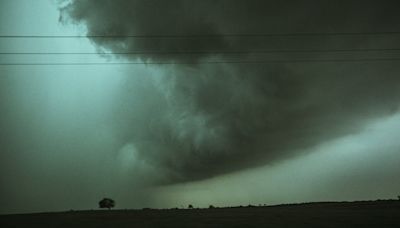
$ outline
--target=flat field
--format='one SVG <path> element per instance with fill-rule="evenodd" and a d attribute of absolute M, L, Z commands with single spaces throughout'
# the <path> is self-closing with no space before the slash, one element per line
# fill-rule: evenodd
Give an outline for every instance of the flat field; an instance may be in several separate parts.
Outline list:
<path fill-rule="evenodd" d="M 310 203 L 286 205 L 255 207 L 251 206 L 241 207 L 202 209 L 154 209 L 132 210 L 109 210 L 78 211 L 45 213 L 6 215 L 0 215 L 0 227 L 5 228 L 13 227 L 46 228 L 62 228 L 67 227 L 98 228 L 105 227 L 109 228 L 126 227 L 267 227 L 271 228 L 294 227 L 298 228 L 305 227 L 355 227 L 359 228 L 372 227 L 393 227 L 400 228 L 400 200 L 382 200 L 380 201 L 342 202 Z"/>

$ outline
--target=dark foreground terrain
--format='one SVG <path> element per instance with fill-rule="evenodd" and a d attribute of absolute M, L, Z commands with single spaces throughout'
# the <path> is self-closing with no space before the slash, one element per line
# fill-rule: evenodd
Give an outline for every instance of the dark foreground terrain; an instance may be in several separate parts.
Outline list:
<path fill-rule="evenodd" d="M 0 215 L 0 227 L 4 228 L 13 227 L 27 227 L 32 228 L 36 227 L 45 228 L 80 227 L 84 228 L 101 227 L 115 228 L 120 227 L 280 227 L 359 227 L 400 227 L 400 201 L 390 200 L 384 200 L 382 201 L 349 202 L 314 203 L 258 207 L 245 207 L 225 208 L 203 209 L 181 209 L 157 210 L 153 209 L 133 210 L 89 211 L 85 211 L 50 213 L 25 214 L 17 215 Z"/>

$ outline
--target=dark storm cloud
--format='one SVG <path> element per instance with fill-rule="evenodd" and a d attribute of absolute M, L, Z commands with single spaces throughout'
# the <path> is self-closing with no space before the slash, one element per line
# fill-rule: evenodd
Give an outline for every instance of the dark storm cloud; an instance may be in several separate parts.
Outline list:
<path fill-rule="evenodd" d="M 297 1 L 293 2 L 252 0 L 247 1 L 239 0 L 206 0 L 202 1 L 190 0 L 183 0 L 161 1 L 157 0 L 111 1 L 106 0 L 94 1 L 75 1 L 61 10 L 61 19 L 69 16 L 78 22 L 84 22 L 88 28 L 88 35 L 148 35 L 152 36 L 165 35 L 212 35 L 201 39 L 191 38 L 144 38 L 134 39 L 121 37 L 117 39 L 93 38 L 95 42 L 105 48 L 118 52 L 140 51 L 157 52 L 197 51 L 208 52 L 208 55 L 215 55 L 216 51 L 258 50 L 262 48 L 299 47 L 303 44 L 313 44 L 319 46 L 330 40 L 314 39 L 310 37 L 293 37 L 283 42 L 276 39 L 262 39 L 235 38 L 223 36 L 223 34 L 247 34 L 280 33 L 313 32 L 387 31 L 392 31 L 398 19 L 396 11 L 396 5 L 385 3 L 374 4 L 363 1 L 362 5 L 355 1 Z M 188 59 L 188 56 L 174 55 L 161 55 L 148 53 L 140 57 L 144 59 Z M 351 39 L 355 42 L 359 39 Z"/>
<path fill-rule="evenodd" d="M 394 62 L 347 62 L 341 63 L 317 63 L 234 65 L 229 64 L 211 65 L 197 64 L 179 65 L 161 68 L 159 80 L 145 82 L 142 88 L 127 89 L 120 97 L 125 107 L 116 112 L 119 120 L 116 124 L 123 145 L 133 143 L 141 160 L 163 171 L 167 176 L 164 181 L 169 182 L 197 180 L 240 169 L 273 162 L 296 155 L 301 150 L 333 138 L 360 131 L 363 125 L 373 118 L 394 113 L 399 106 L 400 84 L 399 70 Z M 139 58 L 146 61 L 179 61 L 238 60 L 230 55 L 220 53 L 228 51 L 251 51 L 267 49 L 296 49 L 375 48 L 394 47 L 400 36 L 341 36 L 235 37 L 223 36 L 227 34 L 299 33 L 394 31 L 400 19 L 396 5 L 388 2 L 373 3 L 354 1 L 257 1 L 201 1 L 183 0 L 163 1 L 89 0 L 83 1 L 73 1 L 61 10 L 62 19 L 86 24 L 89 35 L 213 35 L 200 38 L 146 38 L 134 39 L 126 37 L 112 38 L 92 37 L 92 41 L 101 49 L 117 52 L 146 52 L 139 56 L 126 56 L 126 58 Z M 311 58 L 362 58 L 366 55 L 348 53 L 324 55 L 318 54 L 259 56 L 250 53 L 239 60 Z M 153 52 L 177 52 L 181 51 L 202 51 L 201 55 L 159 54 Z M 389 57 L 382 54 L 377 57 Z"/>

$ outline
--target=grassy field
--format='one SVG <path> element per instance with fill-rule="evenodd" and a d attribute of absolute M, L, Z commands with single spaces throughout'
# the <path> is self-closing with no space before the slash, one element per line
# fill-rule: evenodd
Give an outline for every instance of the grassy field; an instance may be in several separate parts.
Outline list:
<path fill-rule="evenodd" d="M 396 200 L 383 200 L 381 201 L 346 202 L 311 203 L 301 204 L 255 207 L 241 207 L 225 208 L 203 209 L 168 209 L 158 210 L 154 209 L 134 210 L 110 210 L 80 211 L 45 213 L 10 215 L 0 215 L 0 227 L 5 228 L 12 227 L 47 228 L 80 227 L 84 228 L 105 227 L 111 228 L 124 227 L 274 227 L 297 227 L 356 227 L 360 228 L 369 227 L 400 227 L 400 201 Z"/>

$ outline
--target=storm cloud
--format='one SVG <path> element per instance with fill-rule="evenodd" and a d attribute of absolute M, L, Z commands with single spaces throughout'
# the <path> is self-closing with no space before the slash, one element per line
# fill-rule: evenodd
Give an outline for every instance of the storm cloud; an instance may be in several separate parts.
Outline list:
<path fill-rule="evenodd" d="M 164 66 L 156 66 L 138 82 L 138 77 L 132 77 L 127 81 L 114 113 L 116 120 L 114 124 L 120 143 L 120 151 L 134 150 L 136 159 L 160 172 L 159 184 L 198 180 L 246 168 L 277 162 L 300 154 L 305 149 L 336 138 L 361 131 L 365 125 L 375 118 L 397 113 L 400 99 L 400 79 L 397 63 L 392 61 L 382 62 L 345 62 L 267 63 L 271 60 L 314 59 L 354 59 L 365 58 L 366 53 L 300 53 L 256 54 L 261 50 L 304 50 L 360 48 L 393 48 L 399 40 L 399 35 L 318 35 L 256 36 L 260 34 L 374 32 L 391 32 L 400 21 L 395 4 L 374 3 L 349 1 L 290 1 L 237 1 L 225 0 L 213 1 L 171 0 L 167 1 L 141 0 L 128 1 L 124 0 L 71 1 L 60 9 L 62 21 L 84 24 L 87 28 L 87 34 L 100 51 L 117 53 L 140 52 L 140 55 L 117 55 L 129 60 L 139 60 L 149 63 L 162 61 L 180 64 Z M 208 61 L 257 61 L 261 59 L 267 62 L 258 64 L 203 64 Z M 369 57 L 394 57 L 387 53 L 367 53 Z M 229 52 L 243 52 L 247 55 L 233 55 Z M 243 36 L 230 36 L 233 34 L 246 34 Z M 128 37 L 134 35 L 144 37 Z"/>

